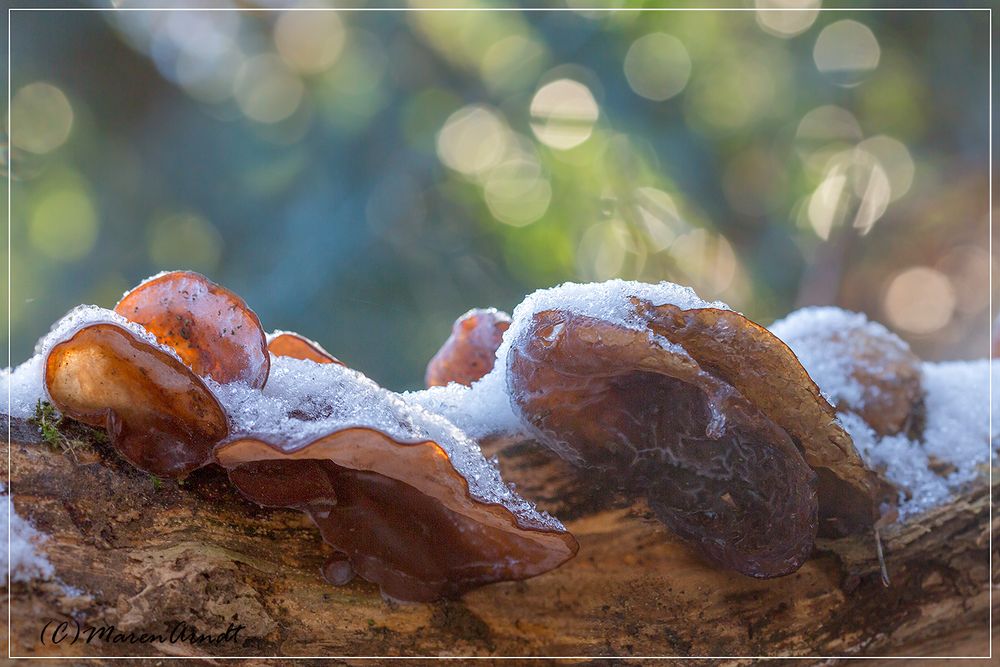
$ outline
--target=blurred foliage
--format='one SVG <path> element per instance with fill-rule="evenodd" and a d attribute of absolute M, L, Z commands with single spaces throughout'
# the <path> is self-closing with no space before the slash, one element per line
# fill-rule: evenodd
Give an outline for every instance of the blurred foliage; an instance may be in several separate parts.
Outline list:
<path fill-rule="evenodd" d="M 149 274 L 171 267 L 199 270 L 243 295 L 269 328 L 293 329 L 318 340 L 347 363 L 392 388 L 413 388 L 456 316 L 473 306 L 513 307 L 525 293 L 564 281 L 615 278 L 681 281 L 766 323 L 801 304 L 834 303 L 861 310 L 893 327 L 929 359 L 985 355 L 988 335 L 988 15 L 983 12 L 822 12 L 818 0 L 758 0 L 756 12 L 594 12 L 574 0 L 562 12 L 14 12 L 12 51 L 12 358 L 18 363 L 53 321 L 78 302 L 112 307 L 123 291 Z M 791 5 L 807 11 L 764 11 Z"/>

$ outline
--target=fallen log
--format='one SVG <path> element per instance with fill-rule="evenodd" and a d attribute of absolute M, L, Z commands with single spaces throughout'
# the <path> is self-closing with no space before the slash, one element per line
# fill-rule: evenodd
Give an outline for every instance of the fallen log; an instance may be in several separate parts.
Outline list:
<path fill-rule="evenodd" d="M 890 585 L 884 587 L 873 537 L 820 541 L 812 558 L 795 574 L 773 580 L 757 580 L 712 568 L 666 531 L 642 503 L 633 503 L 581 480 L 568 465 L 528 442 L 496 451 L 505 480 L 516 483 L 519 493 L 561 518 L 581 542 L 578 556 L 557 570 L 527 581 L 485 586 L 458 599 L 431 604 L 402 604 L 381 598 L 376 586 L 358 579 L 338 588 L 322 581 L 319 570 L 331 552 L 303 513 L 263 509 L 241 498 L 216 467 L 196 471 L 183 483 L 152 478 L 123 462 L 108 445 L 84 432 L 56 447 L 44 441 L 35 425 L 15 418 L 12 422 L 11 491 L 17 513 L 49 537 L 39 548 L 55 568 L 54 580 L 10 583 L 12 630 L 7 645 L 12 656 L 616 656 L 719 656 L 740 664 L 748 656 L 805 656 L 988 655 L 991 574 L 989 568 L 989 487 L 987 470 L 948 504 L 887 528 L 881 536 Z M 64 620 L 69 636 L 80 626 L 80 638 L 54 643 L 52 632 Z M 128 642 L 130 634 L 166 635 L 167 641 Z M 225 637 L 215 643 L 190 640 L 195 633 Z"/>

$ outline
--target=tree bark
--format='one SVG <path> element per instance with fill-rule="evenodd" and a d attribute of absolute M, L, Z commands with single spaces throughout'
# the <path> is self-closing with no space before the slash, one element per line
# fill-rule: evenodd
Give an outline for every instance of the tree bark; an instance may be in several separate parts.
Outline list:
<path fill-rule="evenodd" d="M 989 489 L 986 472 L 950 503 L 885 530 L 882 538 L 891 585 L 883 586 L 873 537 L 819 542 L 813 557 L 792 576 L 762 581 L 711 568 L 669 533 L 644 506 L 590 485 L 569 466 L 528 442 L 503 449 L 498 455 L 505 480 L 516 483 L 519 492 L 562 519 L 580 541 L 580 554 L 561 568 L 531 580 L 486 586 L 455 600 L 429 604 L 402 604 L 382 599 L 374 585 L 357 579 L 341 588 L 325 583 L 318 573 L 330 551 L 306 517 L 295 511 L 261 509 L 238 495 L 218 468 L 198 470 L 186 482 L 158 481 L 122 462 L 109 446 L 85 439 L 68 452 L 44 443 L 33 426 L 14 419 L 11 485 L 16 511 L 49 537 L 40 548 L 55 568 L 57 580 L 10 584 L 13 625 L 8 647 L 13 656 L 441 656 L 730 656 L 726 663 L 750 662 L 740 656 L 823 656 L 950 655 L 985 656 L 989 650 Z M 86 641 L 86 629 L 113 625 L 120 633 L 168 633 L 179 621 L 214 636 L 241 625 L 234 640 L 219 643 Z M 65 620 L 71 636 L 77 622 L 85 631 L 77 641 L 56 643 L 41 631 L 48 622 Z"/>

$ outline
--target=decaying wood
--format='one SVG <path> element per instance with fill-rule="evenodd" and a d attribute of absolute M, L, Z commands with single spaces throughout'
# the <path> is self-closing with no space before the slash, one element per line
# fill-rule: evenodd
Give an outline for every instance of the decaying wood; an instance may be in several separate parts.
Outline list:
<path fill-rule="evenodd" d="M 644 507 L 582 482 L 568 466 L 528 443 L 507 448 L 499 454 L 505 479 L 516 483 L 520 493 L 562 518 L 581 543 L 580 554 L 560 569 L 528 581 L 491 585 L 454 600 L 433 604 L 400 604 L 382 599 L 375 586 L 359 580 L 338 588 L 322 582 L 318 573 L 329 551 L 307 519 L 296 511 L 259 509 L 238 496 L 218 469 L 199 470 L 184 483 L 157 481 L 121 462 L 108 446 L 90 441 L 66 452 L 42 442 L 33 425 L 13 420 L 12 487 L 16 511 L 50 537 L 42 548 L 57 572 L 57 581 L 11 584 L 13 629 L 9 642 L 12 655 L 354 656 L 393 655 L 605 656 L 985 655 L 988 651 L 988 487 L 984 476 L 949 504 L 903 525 L 890 526 L 882 536 L 892 585 L 882 586 L 873 539 L 826 541 L 796 574 L 763 582 L 709 568 L 665 530 Z M 40 631 L 47 622 L 71 619 L 86 627 L 115 625 L 119 631 L 162 633 L 179 620 L 206 633 L 223 633 L 232 624 L 244 626 L 236 641 L 215 645 L 40 642 Z"/>

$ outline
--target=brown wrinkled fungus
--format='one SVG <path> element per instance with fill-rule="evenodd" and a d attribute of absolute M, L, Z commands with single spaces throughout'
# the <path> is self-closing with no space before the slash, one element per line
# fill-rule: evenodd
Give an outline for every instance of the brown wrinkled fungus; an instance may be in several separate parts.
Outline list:
<path fill-rule="evenodd" d="M 524 418 L 535 428 L 539 438 L 566 458 L 616 480 L 627 491 L 644 495 L 659 518 L 714 563 L 751 576 L 764 578 L 785 575 L 797 569 L 810 555 L 817 530 L 816 479 L 786 432 L 726 380 L 675 345 L 654 343 L 648 333 L 560 309 L 538 312 L 513 344 L 507 357 L 509 387 Z"/>
<path fill-rule="evenodd" d="M 648 321 L 649 330 L 682 347 L 702 365 L 732 386 L 789 434 L 808 464 L 818 474 L 819 532 L 826 537 L 872 531 L 881 514 L 880 504 L 892 502 L 875 473 L 864 464 L 849 435 L 837 421 L 834 408 L 824 399 L 816 385 L 790 349 L 768 330 L 735 312 L 713 308 L 682 309 L 670 304 L 656 306 L 641 300 L 634 300 L 637 313 Z"/>
<path fill-rule="evenodd" d="M 142 326 L 155 336 L 160 343 L 174 349 L 183 361 L 198 375 L 223 383 L 242 381 L 253 387 L 263 387 L 267 380 L 269 367 L 266 338 L 258 317 L 238 295 L 197 273 L 188 271 L 173 271 L 147 280 L 125 295 L 115 308 L 116 313 Z"/>
<path fill-rule="evenodd" d="M 161 477 L 181 477 L 208 462 L 211 448 L 228 434 L 228 422 L 220 404 L 199 377 L 172 355 L 120 325 L 108 322 L 85 325 L 52 346 L 45 360 L 44 382 L 53 403 L 63 414 L 87 424 L 106 428 L 111 442 L 124 458 L 140 469 Z"/>
<path fill-rule="evenodd" d="M 495 309 L 473 309 L 456 320 L 449 337 L 427 365 L 425 383 L 427 387 L 447 385 L 450 381 L 469 386 L 492 370 L 495 360 L 495 353 L 502 340 L 503 334 L 510 325 L 510 318 L 507 314 Z"/>
<path fill-rule="evenodd" d="M 378 584 L 385 596 L 408 601 L 425 601 L 455 596 L 469 589 L 497 581 L 524 579 L 557 567 L 576 553 L 577 542 L 565 531 L 522 523 L 520 518 L 500 504 L 485 503 L 471 497 L 467 481 L 454 468 L 444 450 L 432 441 L 404 443 L 370 428 L 346 428 L 311 441 L 283 441 L 272 436 L 242 436 L 218 446 L 215 459 L 228 470 L 230 479 L 246 497 L 263 506 L 294 507 L 307 513 L 319 528 L 324 540 L 341 553 L 324 566 L 324 578 L 340 586 L 356 575 Z"/>

